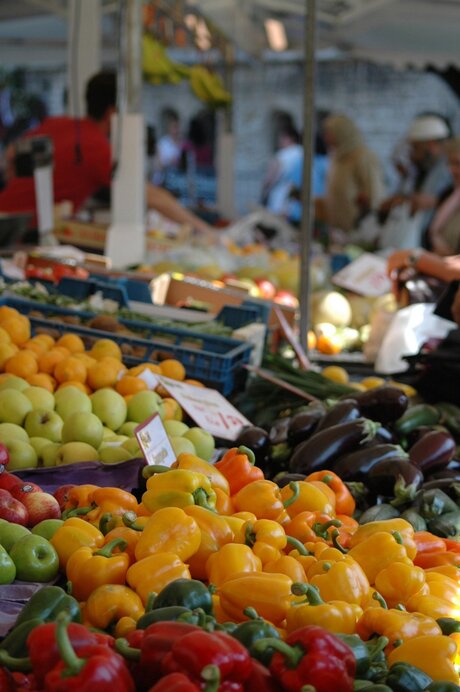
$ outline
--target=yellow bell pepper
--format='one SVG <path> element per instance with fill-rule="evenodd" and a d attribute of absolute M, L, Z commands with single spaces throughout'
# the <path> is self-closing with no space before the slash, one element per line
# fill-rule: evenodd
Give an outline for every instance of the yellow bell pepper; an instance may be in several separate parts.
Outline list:
<path fill-rule="evenodd" d="M 360 605 L 367 596 L 370 588 L 369 582 L 361 566 L 354 560 L 348 556 L 342 556 L 342 560 L 334 561 L 320 561 L 323 573 L 311 577 L 309 572 L 307 576 L 311 584 L 317 587 L 322 598 L 326 601 L 341 600 Z"/>
<path fill-rule="evenodd" d="M 206 563 L 206 572 L 209 583 L 219 587 L 229 579 L 236 573 L 243 573 L 248 572 L 261 571 L 262 567 L 261 561 L 252 551 L 249 547 L 243 544 L 228 543 L 218 550 L 210 555 Z"/>
<path fill-rule="evenodd" d="M 130 564 L 136 561 L 135 554 L 135 549 L 142 533 L 140 532 L 125 526 L 120 526 L 109 531 L 104 538 L 104 544 L 106 545 L 116 538 L 122 538 L 126 543 L 126 547 L 123 551 L 129 556 Z"/>
<path fill-rule="evenodd" d="M 282 515 L 284 508 L 280 493 L 280 489 L 274 482 L 267 480 L 256 480 L 244 486 L 232 497 L 235 509 L 239 512 L 244 511 L 252 511 L 258 519 L 270 519 L 277 520 L 280 515 Z"/>
<path fill-rule="evenodd" d="M 84 606 L 85 623 L 90 626 L 100 629 L 106 630 L 117 625 L 120 620 L 125 617 L 131 618 L 136 622 L 144 612 L 144 608 L 140 597 L 131 589 L 126 586 L 109 584 L 97 587 L 89 597 Z"/>
<path fill-rule="evenodd" d="M 388 664 L 390 666 L 397 662 L 404 662 L 417 667 L 437 681 L 451 682 L 458 685 L 459 683 L 459 678 L 454 665 L 457 649 L 456 643 L 449 637 L 444 635 L 434 637 L 430 635 L 409 639 L 393 650 L 388 657 Z"/>
<path fill-rule="evenodd" d="M 284 574 L 257 572 L 236 574 L 219 588 L 220 603 L 225 612 L 229 613 L 229 618 L 239 623 L 247 618 L 244 613 L 245 608 L 250 607 L 254 608 L 261 617 L 277 625 L 284 621 L 293 597 L 291 592 L 292 580 Z"/>
<path fill-rule="evenodd" d="M 142 502 L 150 512 L 154 512 L 161 508 L 173 506 L 183 508 L 193 505 L 197 505 L 209 509 L 215 509 L 216 501 L 216 495 L 209 480 L 204 474 L 180 469 L 174 469 L 163 473 L 157 473 L 149 478 L 146 485 L 147 489 L 142 498 Z"/>
<path fill-rule="evenodd" d="M 114 630 L 114 634 L 115 638 L 124 638 L 130 633 L 136 629 L 136 621 L 131 617 L 127 616 L 123 616 L 116 624 Z"/>
<path fill-rule="evenodd" d="M 144 605 L 148 602 L 149 595 L 153 592 L 159 593 L 167 584 L 177 579 L 184 578 L 191 578 L 190 572 L 187 566 L 174 553 L 160 552 L 145 558 L 132 565 L 128 570 L 126 578 L 129 585 L 140 597 Z"/>
<path fill-rule="evenodd" d="M 207 579 L 206 564 L 207 560 L 212 553 L 216 552 L 224 545 L 233 541 L 233 533 L 227 521 L 227 517 L 221 517 L 217 514 L 202 507 L 191 505 L 183 509 L 185 513 L 196 521 L 201 532 L 201 541 L 198 549 L 188 560 L 189 569 L 194 579 Z"/>
<path fill-rule="evenodd" d="M 431 573 L 426 573 L 426 578 L 429 594 L 441 598 L 450 602 L 454 605 L 459 606 L 460 604 L 460 587 L 456 581 L 447 576 L 433 572 Z"/>
<path fill-rule="evenodd" d="M 287 546 L 287 538 L 283 528 L 277 521 L 266 519 L 261 519 L 254 522 L 247 522 L 245 529 L 245 542 L 261 560 L 263 564 L 278 559 L 281 555 L 281 551 Z"/>
<path fill-rule="evenodd" d="M 63 525 L 56 531 L 50 541 L 58 555 L 61 570 L 65 571 L 68 559 L 79 547 L 100 548 L 104 543 L 104 536 L 98 529 L 89 523 L 77 517 L 73 517 L 65 520 Z"/>
<path fill-rule="evenodd" d="M 387 603 L 391 609 L 400 603 L 405 605 L 408 599 L 421 592 L 428 593 L 429 590 L 426 584 L 426 578 L 424 570 L 409 564 L 400 562 L 393 562 L 379 572 L 375 579 L 375 586 Z"/>
<path fill-rule="evenodd" d="M 183 453 L 178 455 L 176 462 L 172 465 L 171 469 L 183 469 L 200 473 L 205 475 L 209 480 L 214 489 L 218 488 L 223 491 L 226 495 L 230 495 L 230 491 L 229 484 L 225 476 L 213 465 L 192 454 Z"/>
<path fill-rule="evenodd" d="M 263 572 L 285 574 L 292 579 L 293 582 L 306 582 L 307 579 L 305 571 L 300 561 L 289 555 L 281 555 L 278 559 L 268 562 L 263 565 Z"/>
<path fill-rule="evenodd" d="M 441 629 L 434 619 L 420 613 L 410 613 L 406 611 L 393 609 L 373 608 L 367 608 L 357 623 L 356 631 L 363 640 L 368 640 L 375 634 L 387 637 L 389 641 L 388 651 L 392 649 L 395 642 L 408 640 L 414 638 L 426 635 L 434 637 L 441 634 Z"/>
<path fill-rule="evenodd" d="M 233 533 L 233 542 L 238 543 L 245 543 L 246 539 L 245 534 L 245 529 L 247 522 L 246 520 L 235 516 L 225 516 L 225 520 L 227 524 L 231 529 Z"/>
<path fill-rule="evenodd" d="M 381 594 L 374 587 L 370 587 L 369 591 L 366 597 L 362 600 L 361 605 L 363 612 L 369 608 L 382 608 L 386 609 L 388 607 L 386 602 Z"/>
<path fill-rule="evenodd" d="M 193 517 L 189 516 L 181 509 L 177 507 L 169 507 L 157 510 L 148 520 L 140 537 L 135 549 L 136 560 L 141 560 L 150 555 L 160 552 L 167 552 L 174 553 L 183 561 L 188 559 L 198 550 L 201 540 L 201 530 Z"/>
<path fill-rule="evenodd" d="M 450 578 L 460 584 L 460 569 L 456 565 L 452 564 L 441 565 L 425 569 L 425 573 L 428 574 L 432 573 L 441 574 Z"/>
<path fill-rule="evenodd" d="M 460 608 L 458 605 L 438 596 L 432 595 L 421 595 L 417 594 L 407 601 L 406 606 L 408 611 L 422 613 L 435 619 L 446 617 L 460 619 Z"/>
<path fill-rule="evenodd" d="M 286 618 L 286 626 L 288 633 L 305 626 L 310 625 L 315 625 L 323 627 L 331 632 L 340 633 L 351 634 L 355 633 L 357 620 L 360 618 L 363 612 L 361 607 L 356 604 L 343 601 L 329 601 L 327 604 L 320 596 L 317 588 L 311 585 L 304 585 L 303 590 L 305 594 L 305 604 L 303 605 L 297 602 L 289 608 Z"/>
<path fill-rule="evenodd" d="M 411 567 L 412 562 L 407 555 L 406 548 L 403 544 L 398 542 L 399 538 L 397 534 L 382 532 L 372 533 L 350 549 L 347 555 L 357 561 L 364 571 L 368 579 L 370 584 L 374 584 L 376 577 L 382 569 L 395 562 L 408 564 Z"/>
<path fill-rule="evenodd" d="M 351 549 L 356 546 L 371 535 L 378 532 L 387 532 L 391 534 L 400 534 L 396 537 L 398 541 L 400 536 L 402 544 L 406 549 L 407 556 L 413 561 L 417 552 L 417 547 L 414 538 L 414 530 L 411 524 L 405 520 L 400 518 L 371 522 L 359 526 L 355 533 L 351 536 L 349 544 Z"/>
<path fill-rule="evenodd" d="M 67 579 L 71 582 L 73 596 L 81 601 L 85 601 L 97 587 L 107 584 L 125 584 L 125 578 L 130 562 L 129 556 L 125 552 L 112 553 L 116 548 L 123 551 L 127 544 L 123 538 L 116 538 L 95 552 L 89 547 L 82 547 L 75 551 L 67 561 L 66 570 Z"/>
<path fill-rule="evenodd" d="M 317 511 L 328 514 L 335 514 L 335 494 L 325 483 L 319 482 L 294 481 L 283 487 L 280 492 L 283 503 L 290 517 L 292 518 L 305 511 Z"/>

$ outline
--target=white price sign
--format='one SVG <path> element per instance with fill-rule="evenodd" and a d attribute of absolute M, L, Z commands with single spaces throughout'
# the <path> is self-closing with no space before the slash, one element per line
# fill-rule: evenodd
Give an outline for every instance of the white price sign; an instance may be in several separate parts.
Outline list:
<path fill-rule="evenodd" d="M 195 422 L 198 426 L 204 429 L 216 437 L 232 441 L 237 438 L 242 428 L 252 424 L 216 390 L 198 387 L 164 377 L 159 375 L 159 380 L 163 386 Z"/>
<path fill-rule="evenodd" d="M 370 253 L 362 253 L 357 259 L 346 266 L 332 277 L 333 283 L 346 289 L 367 297 L 377 297 L 391 291 L 391 282 L 387 274 L 387 259 Z"/>
<path fill-rule="evenodd" d="M 176 461 L 176 456 L 173 450 L 159 414 L 156 413 L 139 425 L 135 430 L 135 435 L 146 460 L 149 465 L 161 465 L 169 467 Z"/>

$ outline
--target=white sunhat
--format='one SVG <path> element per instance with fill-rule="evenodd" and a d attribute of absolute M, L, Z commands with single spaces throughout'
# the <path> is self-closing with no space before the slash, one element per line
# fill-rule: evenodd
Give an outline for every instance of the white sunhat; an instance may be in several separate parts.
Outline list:
<path fill-rule="evenodd" d="M 428 115 L 426 116 L 420 116 L 413 120 L 409 128 L 408 135 L 408 139 L 411 141 L 421 141 L 440 140 L 447 139 L 450 135 L 449 129 L 445 121 L 441 118 L 434 115 Z"/>

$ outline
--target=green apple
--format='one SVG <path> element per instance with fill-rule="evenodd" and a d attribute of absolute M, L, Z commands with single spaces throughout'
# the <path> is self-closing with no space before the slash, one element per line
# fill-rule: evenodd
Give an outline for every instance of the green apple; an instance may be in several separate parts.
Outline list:
<path fill-rule="evenodd" d="M 36 409 L 27 414 L 24 424 L 26 431 L 30 437 L 41 437 L 46 438 L 52 442 L 60 442 L 63 428 L 63 420 L 57 413 L 51 410 L 41 409 Z"/>
<path fill-rule="evenodd" d="M 69 386 L 57 391 L 55 395 L 55 409 L 64 421 L 71 415 L 76 412 L 92 412 L 90 397 L 76 387 Z"/>
<path fill-rule="evenodd" d="M 118 435 L 112 434 L 112 436 L 110 437 L 103 438 L 101 445 L 98 449 L 100 449 L 103 447 L 117 447 L 122 446 L 123 443 L 129 439 L 131 439 L 126 436 L 122 435 Z"/>
<path fill-rule="evenodd" d="M 131 438 L 135 436 L 135 430 L 138 425 L 138 423 L 137 422 L 127 421 L 117 430 L 117 434 L 121 435 L 125 435 Z"/>
<path fill-rule="evenodd" d="M 48 438 L 37 436 L 29 438 L 29 443 L 34 449 L 37 455 L 39 466 L 42 465 L 43 458 L 42 455 L 43 450 L 49 445 L 52 444 Z"/>
<path fill-rule="evenodd" d="M 10 375 L 10 376 L 0 383 L 0 391 L 7 389 L 15 389 L 19 391 L 23 391 L 26 389 L 30 388 L 29 383 L 24 379 L 20 377 L 14 375 Z"/>
<path fill-rule="evenodd" d="M 18 540 L 10 551 L 10 555 L 16 567 L 16 575 L 19 580 L 44 583 L 53 580 L 57 575 L 59 567 L 59 559 L 55 549 L 46 539 L 39 535 L 30 534 Z"/>
<path fill-rule="evenodd" d="M 171 436 L 173 437 L 168 437 L 177 459 L 180 454 L 191 454 L 195 455 L 195 449 L 193 443 L 183 437 L 177 436 L 178 437 Z"/>
<path fill-rule="evenodd" d="M 26 431 L 19 425 L 11 423 L 0 423 L 0 442 L 4 442 L 5 439 L 18 439 L 28 443 L 29 437 Z"/>
<path fill-rule="evenodd" d="M 16 572 L 16 568 L 14 563 L 10 557 L 8 553 L 4 547 L 0 545 L 0 585 L 4 585 L 11 584 L 15 580 Z"/>
<path fill-rule="evenodd" d="M 8 522 L 5 522 L 5 524 L 0 524 L 0 544 L 9 552 L 15 543 L 20 539 L 30 534 L 30 530 L 21 525 Z"/>
<path fill-rule="evenodd" d="M 56 460 L 58 451 L 62 446 L 58 443 L 53 443 L 48 440 L 48 444 L 41 452 L 39 456 L 39 465 L 42 465 L 44 467 L 52 467 L 56 465 Z"/>
<path fill-rule="evenodd" d="M 137 438 L 134 437 L 130 438 L 122 444 L 122 447 L 127 450 L 130 454 L 130 458 L 141 458 L 143 455 L 137 440 Z"/>
<path fill-rule="evenodd" d="M 35 386 L 31 386 L 23 391 L 24 394 L 30 401 L 34 410 L 37 409 L 44 410 L 42 409 L 53 411 L 55 406 L 55 400 L 53 394 L 47 390 L 42 387 Z"/>
<path fill-rule="evenodd" d="M 169 437 L 170 436 L 179 437 L 184 435 L 189 429 L 190 427 L 180 421 L 170 419 L 163 422 L 164 427 Z"/>
<path fill-rule="evenodd" d="M 106 426 L 115 431 L 125 422 L 127 414 L 127 405 L 125 399 L 117 392 L 112 389 L 106 388 L 101 388 L 94 393 L 91 397 L 92 411 L 101 421 Z"/>
<path fill-rule="evenodd" d="M 0 422 L 14 423 L 21 426 L 26 416 L 32 409 L 32 405 L 30 401 L 22 392 L 15 389 L 4 389 L 0 391 Z"/>
<path fill-rule="evenodd" d="M 101 421 L 95 414 L 87 412 L 81 412 L 79 411 L 67 417 L 62 428 L 62 439 L 63 443 L 74 442 L 83 442 L 97 449 L 101 444 L 103 436 L 103 426 Z"/>
<path fill-rule="evenodd" d="M 56 465 L 65 465 L 79 462 L 90 461 L 98 461 L 98 453 L 95 448 L 84 442 L 69 442 L 60 446 L 56 453 L 55 462 Z"/>
<path fill-rule="evenodd" d="M 102 446 L 99 450 L 99 459 L 102 463 L 107 464 L 117 463 L 130 460 L 132 457 L 128 450 L 127 450 L 122 447 Z"/>
<path fill-rule="evenodd" d="M 134 395 L 128 402 L 128 412 L 127 416 L 129 421 L 134 421 L 138 423 L 144 422 L 146 420 L 155 413 L 160 413 L 164 409 L 161 397 L 153 391 L 141 391 Z"/>
<path fill-rule="evenodd" d="M 60 519 L 45 519 L 40 522 L 34 526 L 31 530 L 32 534 L 41 536 L 49 541 L 53 536 L 58 529 L 63 525 L 64 521 Z"/>
<path fill-rule="evenodd" d="M 213 436 L 208 432 L 198 427 L 192 427 L 182 436 L 191 442 L 195 448 L 197 456 L 206 461 L 210 461 L 215 450 L 215 442 Z"/>
<path fill-rule="evenodd" d="M 8 466 L 8 471 L 13 471 L 28 468 L 34 468 L 38 466 L 38 459 L 37 454 L 34 448 L 31 444 L 18 440 L 10 440 L 7 446 L 9 451 L 10 459 Z"/>
<path fill-rule="evenodd" d="M 103 426 L 103 441 L 110 438 L 114 436 L 114 431 L 109 428 L 105 426 Z"/>

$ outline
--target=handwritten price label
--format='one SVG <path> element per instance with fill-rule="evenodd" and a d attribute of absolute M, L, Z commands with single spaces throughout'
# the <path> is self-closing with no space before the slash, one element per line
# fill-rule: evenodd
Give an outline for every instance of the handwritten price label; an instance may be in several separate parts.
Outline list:
<path fill-rule="evenodd" d="M 377 297 L 391 291 L 391 283 L 387 275 L 387 262 L 385 258 L 368 253 L 363 253 L 362 255 L 341 270 L 333 276 L 333 283 L 344 288 L 364 296 L 373 297 Z"/>
<path fill-rule="evenodd" d="M 206 430 L 216 437 L 232 441 L 237 438 L 242 428 L 252 424 L 216 390 L 198 387 L 159 376 L 160 382 L 169 393 L 196 423 L 200 427 Z"/>
<path fill-rule="evenodd" d="M 169 467 L 176 461 L 176 456 L 173 450 L 160 416 L 156 413 L 138 426 L 136 428 L 134 432 L 137 440 L 146 460 L 149 465 L 163 465 Z"/>

